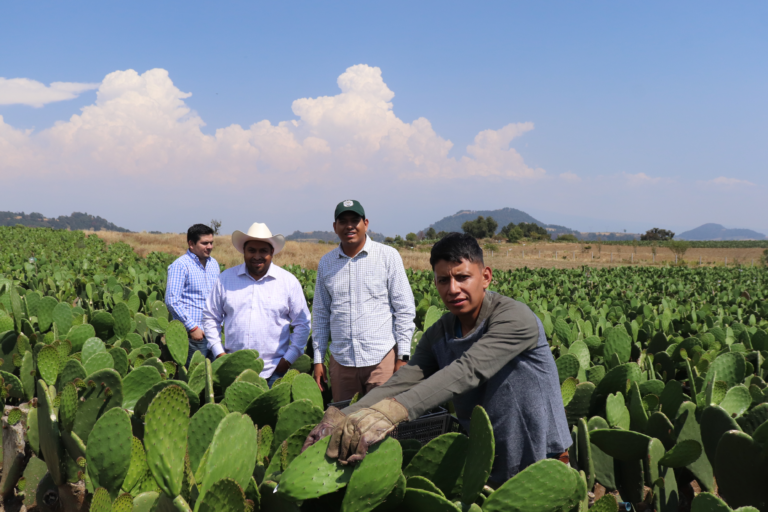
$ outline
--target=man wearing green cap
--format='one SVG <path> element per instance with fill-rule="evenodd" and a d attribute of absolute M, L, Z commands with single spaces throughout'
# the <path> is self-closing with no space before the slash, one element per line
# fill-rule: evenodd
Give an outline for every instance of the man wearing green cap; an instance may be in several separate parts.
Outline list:
<path fill-rule="evenodd" d="M 357 392 L 361 396 L 387 381 L 409 359 L 411 339 L 414 331 L 415 306 L 413 296 L 400 255 L 396 249 L 373 241 L 366 235 L 369 221 L 361 204 L 355 200 L 344 200 L 337 205 L 334 216 L 334 230 L 341 241 L 338 247 L 328 253 L 320 260 L 314 296 L 313 314 L 314 377 L 321 391 L 327 380 L 324 358 L 330 342 L 330 368 L 331 388 L 334 402 L 351 399 Z"/>

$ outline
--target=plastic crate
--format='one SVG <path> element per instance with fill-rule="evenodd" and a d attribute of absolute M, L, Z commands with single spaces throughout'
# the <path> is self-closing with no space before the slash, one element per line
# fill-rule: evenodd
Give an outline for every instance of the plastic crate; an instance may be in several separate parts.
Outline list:
<path fill-rule="evenodd" d="M 439 436 L 447 433 L 463 431 L 460 424 L 456 418 L 449 414 L 447 410 L 441 407 L 438 407 L 415 420 L 403 422 L 397 425 L 389 435 L 394 438 L 399 440 L 412 439 L 418 440 L 422 445 Z M 347 400 L 328 404 L 329 407 L 332 406 L 342 409 L 346 407 L 350 404 L 351 400 Z"/>

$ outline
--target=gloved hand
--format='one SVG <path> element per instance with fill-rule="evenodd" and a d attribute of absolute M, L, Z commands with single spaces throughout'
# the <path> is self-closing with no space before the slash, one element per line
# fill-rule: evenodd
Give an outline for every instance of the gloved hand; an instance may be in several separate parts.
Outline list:
<path fill-rule="evenodd" d="M 337 457 L 342 464 L 354 463 L 363 459 L 367 453 L 369 447 L 374 444 L 383 440 L 389 432 L 393 430 L 397 424 L 408 419 L 408 412 L 406 408 L 391 398 L 379 402 L 369 408 L 362 409 L 347 417 L 342 429 L 334 430 L 326 454 L 333 459 Z"/>
<path fill-rule="evenodd" d="M 318 425 L 309 433 L 302 448 L 302 452 L 314 444 L 321 439 L 330 435 L 337 431 L 341 431 L 348 417 L 335 407 L 329 407 Z M 338 456 L 338 449 L 335 455 Z"/>

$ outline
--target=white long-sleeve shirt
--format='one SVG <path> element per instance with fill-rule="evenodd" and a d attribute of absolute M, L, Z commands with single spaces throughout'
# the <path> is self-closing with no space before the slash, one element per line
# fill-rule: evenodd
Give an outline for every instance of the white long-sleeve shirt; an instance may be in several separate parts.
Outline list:
<path fill-rule="evenodd" d="M 313 303 L 313 342 L 315 363 L 322 363 L 331 337 L 330 352 L 339 364 L 350 367 L 363 367 L 379 364 L 386 354 L 395 346 L 397 355 L 410 355 L 411 339 L 414 331 L 415 306 L 413 294 L 400 256 L 396 249 L 373 241 L 368 237 L 362 251 L 352 258 L 346 256 L 339 246 L 323 256 L 319 264 Z"/>
<path fill-rule="evenodd" d="M 224 352 L 221 339 L 221 325 L 225 326 L 226 353 L 244 349 L 257 349 L 265 364 L 261 376 L 265 378 L 271 376 L 280 359 L 284 358 L 291 363 L 304 353 L 310 330 L 310 315 L 300 283 L 293 275 L 273 263 L 263 277 L 258 280 L 249 275 L 244 263 L 221 273 L 208 298 L 203 314 L 203 328 L 214 357 Z"/>

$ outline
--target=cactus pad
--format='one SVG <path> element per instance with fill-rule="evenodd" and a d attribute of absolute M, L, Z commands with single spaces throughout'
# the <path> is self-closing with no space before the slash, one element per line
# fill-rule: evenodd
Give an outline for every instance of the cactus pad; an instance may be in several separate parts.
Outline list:
<path fill-rule="evenodd" d="M 701 415 L 701 422 L 700 427 L 702 444 L 706 455 L 711 464 L 714 464 L 718 444 L 723 434 L 728 431 L 733 430 L 741 431 L 738 425 L 725 410 L 718 406 L 714 405 L 705 408 Z"/>
<path fill-rule="evenodd" d="M 615 353 L 621 365 L 629 362 L 631 351 L 631 339 L 626 330 L 622 327 L 609 327 L 603 333 L 605 340 L 603 346 L 603 354 L 605 362 L 611 360 Z"/>
<path fill-rule="evenodd" d="M 108 491 L 104 488 L 97 488 L 94 493 L 91 500 L 90 509 L 91 512 L 111 512 L 112 508 L 112 500 Z"/>
<path fill-rule="evenodd" d="M 122 382 L 118 373 L 111 369 L 104 369 L 88 376 L 88 382 L 78 405 L 73 431 L 87 446 L 89 434 L 97 420 L 105 413 L 112 408 L 122 406 Z"/>
<path fill-rule="evenodd" d="M 79 379 L 84 380 L 87 375 L 84 368 L 80 362 L 74 359 L 69 359 L 60 372 L 58 382 L 58 387 L 62 387 L 68 383 Z"/>
<path fill-rule="evenodd" d="M 246 382 L 234 382 L 225 390 L 225 398 L 228 410 L 234 412 L 244 413 L 250 403 L 266 391 L 264 389 L 254 384 Z"/>
<path fill-rule="evenodd" d="M 440 496 L 445 497 L 441 490 L 435 486 L 432 482 L 425 478 L 420 476 L 414 476 L 407 479 L 406 488 L 411 489 L 419 489 L 427 491 Z"/>
<path fill-rule="evenodd" d="M 107 351 L 113 360 L 113 368 L 124 378 L 130 369 L 129 362 L 127 354 L 123 349 L 119 347 L 115 347 Z"/>
<path fill-rule="evenodd" d="M 300 454 L 288 467 L 282 474 L 278 494 L 289 501 L 302 501 L 333 492 L 346 486 L 355 467 L 350 465 L 345 466 L 326 457 L 325 453 L 331 437 L 325 437 Z"/>
<path fill-rule="evenodd" d="M 206 494 L 220 479 L 232 479 L 242 488 L 247 487 L 256 463 L 257 443 L 257 433 L 249 417 L 243 414 L 233 412 L 227 415 L 218 425 L 210 445 L 203 478 L 200 489 L 200 499 L 205 499 Z"/>
<path fill-rule="evenodd" d="M 202 407 L 191 417 L 188 432 L 188 447 L 190 462 L 193 472 L 197 472 L 200 463 L 213 438 L 215 432 L 220 422 L 226 417 L 227 413 L 225 409 L 220 405 L 216 404 L 207 404 Z"/>
<path fill-rule="evenodd" d="M 718 379 L 726 382 L 730 388 L 739 384 L 745 379 L 746 362 L 744 356 L 736 352 L 729 352 L 719 355 L 710 366 L 709 371 L 715 371 Z"/>
<path fill-rule="evenodd" d="M 111 355 L 106 352 L 98 353 L 94 355 L 85 362 L 84 367 L 87 375 L 90 375 L 101 370 L 108 369 L 112 369 L 114 366 L 114 361 Z"/>
<path fill-rule="evenodd" d="M 590 512 L 618 512 L 618 504 L 615 497 L 611 494 L 607 494 L 603 496 L 603 497 L 596 501 L 590 509 L 589 508 Z"/>
<path fill-rule="evenodd" d="M 710 493 L 703 492 L 697 495 L 694 499 L 691 505 L 691 512 L 733 512 L 731 508 L 721 499 Z"/>
<path fill-rule="evenodd" d="M 280 408 L 290 403 L 291 395 L 291 386 L 274 386 L 273 388 L 256 398 L 249 406 L 246 410 L 246 414 L 248 414 L 256 425 L 262 426 L 269 425 L 274 429 L 276 425 Z"/>
<path fill-rule="evenodd" d="M 640 382 L 641 378 L 641 371 L 639 366 L 635 363 L 627 363 L 615 367 L 608 371 L 596 386 L 595 393 L 598 395 L 608 396 L 609 394 L 618 392 L 627 393 L 629 382 Z"/>
<path fill-rule="evenodd" d="M 165 332 L 165 341 L 172 358 L 177 364 L 182 365 L 186 364 L 189 347 L 189 339 L 186 328 L 183 323 L 177 320 L 172 320 Z"/>
<path fill-rule="evenodd" d="M 82 361 L 86 361 L 96 354 L 106 352 L 106 347 L 102 340 L 98 337 L 94 337 L 86 340 L 83 345 L 81 352 L 82 356 Z"/>
<path fill-rule="evenodd" d="M 37 417 L 39 429 L 40 449 L 52 478 L 55 485 L 62 485 L 65 481 L 64 450 L 60 441 L 59 426 L 52 400 L 49 395 L 47 387 L 43 381 L 39 379 L 38 384 L 38 413 Z"/>
<path fill-rule="evenodd" d="M 94 486 L 103 487 L 109 491 L 110 496 L 117 497 L 124 479 L 127 475 L 131 460 L 131 425 L 129 415 L 120 408 L 112 408 L 99 418 L 90 434 L 86 452 L 86 458 L 88 466 L 88 472 Z"/>
<path fill-rule="evenodd" d="M 216 482 L 205 494 L 200 496 L 200 501 L 196 508 L 196 512 L 245 512 L 246 509 L 245 496 L 241 486 L 232 479 L 223 479 Z"/>
<path fill-rule="evenodd" d="M 571 354 L 566 354 L 556 359 L 556 364 L 561 386 L 566 379 L 570 378 L 577 378 L 580 368 L 580 364 L 578 358 Z"/>
<path fill-rule="evenodd" d="M 382 442 L 372 446 L 365 458 L 357 465 L 351 477 L 342 503 L 341 512 L 367 512 L 371 511 L 384 501 L 396 484 L 401 475 L 402 451 L 400 444 L 392 438 L 387 438 Z"/>
<path fill-rule="evenodd" d="M 248 368 L 259 374 L 263 369 L 264 364 L 263 360 L 259 359 L 259 353 L 255 350 L 245 349 L 247 350 L 239 350 L 230 355 L 217 367 L 213 377 L 214 383 L 217 384 L 224 390 L 231 385 L 240 374 Z"/>
<path fill-rule="evenodd" d="M 51 345 L 46 345 L 38 352 L 37 361 L 38 370 L 41 378 L 49 385 L 55 385 L 59 372 L 59 354 L 57 349 Z"/>
<path fill-rule="evenodd" d="M 126 492 L 132 493 L 146 476 L 149 470 L 147 463 L 146 454 L 142 442 L 135 437 L 131 437 L 131 451 L 129 468 L 121 487 Z"/>
<path fill-rule="evenodd" d="M 459 512 L 459 508 L 442 496 L 420 489 L 407 488 L 402 503 L 406 510 L 411 511 L 449 512 Z"/>
<path fill-rule="evenodd" d="M 732 507 L 749 506 L 757 506 L 762 509 L 765 505 L 767 496 L 765 481 L 765 476 L 768 471 L 768 464 L 762 454 L 762 448 L 748 435 L 742 432 L 730 431 L 723 434 L 717 447 L 716 460 L 714 466 L 719 495 Z"/>
<path fill-rule="evenodd" d="M 743 385 L 736 385 L 728 390 L 723 399 L 719 404 L 731 417 L 737 417 L 742 415 L 750 406 L 752 402 L 752 398 L 747 387 Z"/>
<path fill-rule="evenodd" d="M 642 459 L 647 456 L 648 444 L 651 438 L 643 434 L 631 431 L 604 429 L 599 429 L 590 431 L 590 441 L 608 455 L 619 460 L 630 461 Z"/>
<path fill-rule="evenodd" d="M 470 421 L 470 434 L 463 475 L 462 498 L 463 503 L 473 503 L 481 492 L 489 476 L 493 464 L 495 449 L 495 442 L 493 428 L 485 410 L 480 406 L 476 406 L 472 413 Z"/>
<path fill-rule="evenodd" d="M 304 374 L 300 374 L 293 379 L 291 392 L 293 401 L 296 401 L 304 399 L 308 399 L 317 407 L 323 409 L 323 400 L 322 395 L 314 379 L 310 375 Z"/>
<path fill-rule="evenodd" d="M 25 395 L 22 382 L 14 374 L 3 371 L 0 371 L 0 375 L 3 380 L 4 388 L 7 392 L 7 396 L 14 398 L 23 399 Z"/>
<path fill-rule="evenodd" d="M 133 413 L 139 417 L 145 415 L 152 400 L 163 390 L 171 386 L 176 386 L 180 388 L 186 393 L 191 412 L 194 414 L 199 407 L 199 400 L 198 395 L 193 392 L 186 383 L 180 381 L 170 380 L 164 380 L 153 385 L 136 403 Z"/>
<path fill-rule="evenodd" d="M 155 367 L 147 366 L 142 366 L 133 370 L 127 375 L 123 381 L 123 400 L 122 407 L 129 410 L 133 411 L 137 401 L 153 386 L 162 380 L 160 374 Z"/>
<path fill-rule="evenodd" d="M 677 434 L 677 443 L 691 439 L 701 444 L 702 440 L 701 437 L 700 426 L 696 418 L 696 406 L 690 402 L 684 402 L 679 409 L 677 418 L 675 420 L 675 430 Z M 706 457 L 699 457 L 695 462 L 687 466 L 697 479 L 702 486 L 707 490 L 712 489 L 714 485 L 712 466 Z"/>
<path fill-rule="evenodd" d="M 688 439 L 679 442 L 657 462 L 661 465 L 672 468 L 679 468 L 687 466 L 695 462 L 702 454 L 702 445 L 694 440 Z"/>
<path fill-rule="evenodd" d="M 162 390 L 152 401 L 146 414 L 144 443 L 147 456 L 147 461 L 150 471 L 161 490 L 169 497 L 174 498 L 180 494 L 183 475 L 189 417 L 189 402 L 186 392 L 178 386 L 171 386 Z"/>
<path fill-rule="evenodd" d="M 78 390 L 74 383 L 70 382 L 63 387 L 62 393 L 60 398 L 59 413 L 59 417 L 61 429 L 66 432 L 71 432 L 74 426 L 79 401 Z"/>
<path fill-rule="evenodd" d="M 625 404 L 624 396 L 620 391 L 614 395 L 608 395 L 606 403 L 606 417 L 610 426 L 616 428 L 625 430 L 629 430 L 630 426 L 630 413 Z"/>
<path fill-rule="evenodd" d="M 462 434 L 454 433 L 448 433 L 440 436 L 428 442 L 413 458 L 403 472 L 406 478 L 413 476 L 422 476 L 433 482 L 446 496 L 450 496 L 463 471 L 470 439 Z"/>
<path fill-rule="evenodd" d="M 484 512 L 545 512 L 561 510 L 568 510 L 577 502 L 578 486 L 577 477 L 571 469 L 560 461 L 552 459 L 545 459 L 531 465 L 516 475 L 501 486 L 487 498 L 482 507 Z"/>
<path fill-rule="evenodd" d="M 291 403 L 281 408 L 278 413 L 278 420 L 274 432 L 274 438 L 272 448 L 274 452 L 280 444 L 300 428 L 306 425 L 314 425 L 320 422 L 323 416 L 323 411 L 313 405 L 311 401 L 307 400 L 300 400 Z"/>
<path fill-rule="evenodd" d="M 255 372 L 256 371 L 249 369 L 245 369 L 235 380 L 235 382 L 246 382 L 254 384 L 262 388 L 266 391 L 270 389 L 267 382 L 264 378 L 260 377 L 259 373 Z"/>

